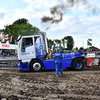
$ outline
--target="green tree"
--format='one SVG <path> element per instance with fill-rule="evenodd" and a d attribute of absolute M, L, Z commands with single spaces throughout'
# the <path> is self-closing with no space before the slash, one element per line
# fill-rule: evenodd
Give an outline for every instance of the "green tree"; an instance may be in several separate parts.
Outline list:
<path fill-rule="evenodd" d="M 35 26 L 32 28 L 32 32 L 35 34 L 42 34 L 44 33 L 40 31 L 40 29 Z"/>
<path fill-rule="evenodd" d="M 35 26 L 34 27 L 30 24 L 28 20 L 23 18 L 24 19 L 19 19 L 14 22 L 13 23 L 12 25 L 8 25 L 4 26 L 6 28 L 1 30 L 0 31 L 0 32 L 4 33 L 6 37 L 7 35 L 9 41 L 12 34 L 13 35 L 12 42 L 13 43 L 15 43 L 15 39 L 16 41 L 19 35 L 24 35 L 22 36 L 26 35 L 30 35 L 37 34 L 40 32 L 41 35 L 41 31 L 39 30 L 40 29 Z M 5 43 L 7 41 L 6 39 Z"/>
<path fill-rule="evenodd" d="M 74 41 L 72 36 L 67 36 L 62 39 L 63 41 L 66 40 L 67 40 L 67 48 L 65 49 L 71 50 L 72 50 L 72 49 L 74 46 Z"/>
<path fill-rule="evenodd" d="M 78 51 L 79 51 L 79 52 L 83 50 L 83 47 L 80 47 Z"/>
<path fill-rule="evenodd" d="M 54 43 L 51 39 L 47 39 L 48 44 L 48 48 L 51 48 Z"/>
<path fill-rule="evenodd" d="M 21 19 L 19 19 L 12 23 L 15 24 L 19 24 L 17 25 L 25 24 L 25 25 L 29 24 L 29 21 L 27 19 L 23 18 Z"/>
<path fill-rule="evenodd" d="M 58 44 L 61 44 L 61 40 L 57 39 L 53 40 Z"/>
<path fill-rule="evenodd" d="M 78 47 L 76 47 L 75 50 L 78 50 Z"/>

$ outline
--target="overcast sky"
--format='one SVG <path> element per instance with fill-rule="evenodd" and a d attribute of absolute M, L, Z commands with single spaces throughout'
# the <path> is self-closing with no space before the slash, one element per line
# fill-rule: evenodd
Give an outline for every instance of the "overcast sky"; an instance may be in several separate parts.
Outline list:
<path fill-rule="evenodd" d="M 66 1 L 68 0 L 0 0 L 0 29 L 4 29 L 4 25 L 8 25 L 13 23 L 16 20 L 20 18 L 25 18 L 29 20 L 30 24 L 37 27 L 42 31 L 44 31 L 47 33 L 47 37 L 50 39 L 61 39 L 66 36 L 72 36 L 74 40 L 75 44 L 74 48 L 75 47 L 82 47 L 86 48 L 87 46 L 87 42 L 86 42 L 89 38 L 92 39 L 92 44 L 97 47 L 100 48 L 100 43 L 99 45 L 100 39 L 100 0 L 87 0 L 87 2 L 83 3 L 76 3 L 75 5 L 71 6 L 70 7 Z M 69 6 L 68 7 L 63 13 L 63 19 L 61 22 L 52 24 L 45 24 L 41 22 L 41 18 L 44 16 L 51 16 L 50 12 L 50 8 L 54 7 L 53 6 L 59 5 L 61 4 L 65 4 Z M 46 27 L 50 26 L 48 27 L 51 27 L 47 30 L 46 31 Z M 83 0 L 79 0 L 81 1 Z"/>

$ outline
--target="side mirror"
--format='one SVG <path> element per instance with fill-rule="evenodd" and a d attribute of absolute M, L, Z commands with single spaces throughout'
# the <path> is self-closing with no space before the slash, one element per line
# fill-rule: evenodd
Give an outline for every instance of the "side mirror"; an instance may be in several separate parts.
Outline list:
<path fill-rule="evenodd" d="M 22 35 L 19 35 L 17 39 L 18 42 L 22 37 Z"/>

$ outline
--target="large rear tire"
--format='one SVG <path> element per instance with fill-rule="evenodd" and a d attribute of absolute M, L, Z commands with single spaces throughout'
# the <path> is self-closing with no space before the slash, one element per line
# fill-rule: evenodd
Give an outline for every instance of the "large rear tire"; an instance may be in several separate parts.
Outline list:
<path fill-rule="evenodd" d="M 72 66 L 73 70 L 78 71 L 80 71 L 84 69 L 84 65 L 83 60 L 79 59 L 75 59 L 72 64 Z"/>
<path fill-rule="evenodd" d="M 38 60 L 35 60 L 31 62 L 30 67 L 30 71 L 34 72 L 38 72 L 42 71 L 43 67 L 43 66 L 42 62 Z"/>

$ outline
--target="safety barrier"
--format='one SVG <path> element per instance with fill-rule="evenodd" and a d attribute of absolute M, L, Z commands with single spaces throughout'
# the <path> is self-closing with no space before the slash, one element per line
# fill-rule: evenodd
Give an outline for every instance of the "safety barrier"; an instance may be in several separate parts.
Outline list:
<path fill-rule="evenodd" d="M 100 65 L 99 61 L 100 63 L 100 56 L 95 55 L 95 53 L 88 53 L 86 59 L 87 57 L 87 66 L 89 66 L 96 65 L 94 66 Z"/>

